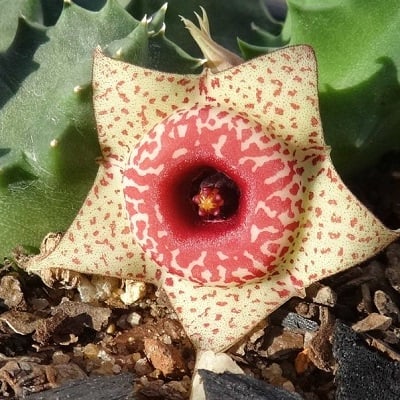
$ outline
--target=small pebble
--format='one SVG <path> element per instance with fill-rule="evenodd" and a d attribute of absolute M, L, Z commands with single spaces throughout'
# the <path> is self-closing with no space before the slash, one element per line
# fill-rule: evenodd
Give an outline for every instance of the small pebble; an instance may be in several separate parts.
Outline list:
<path fill-rule="evenodd" d="M 140 358 L 135 364 L 135 368 L 134 366 L 135 372 L 139 377 L 142 376 L 146 375 L 152 372 L 153 371 L 153 367 L 150 364 L 146 358 Z"/>
<path fill-rule="evenodd" d="M 259 354 L 267 357 L 272 360 L 279 358 L 289 353 L 296 351 L 302 350 L 304 345 L 304 338 L 302 334 L 295 333 L 288 331 L 283 331 L 277 334 L 274 332 L 270 332 L 270 334 L 267 338 L 269 345 L 267 349 L 259 352 Z"/>
<path fill-rule="evenodd" d="M 400 272 L 399 265 L 394 265 L 396 266 L 390 266 L 386 268 L 385 273 L 386 277 L 390 283 L 393 288 L 394 289 L 398 292 L 400 292 Z"/>
<path fill-rule="evenodd" d="M 392 318 L 376 313 L 372 313 L 363 319 L 352 325 L 353 330 L 360 333 L 363 332 L 368 332 L 374 330 L 378 330 L 385 331 L 391 326 L 392 322 Z"/>
<path fill-rule="evenodd" d="M 185 363 L 181 355 L 177 349 L 170 345 L 165 344 L 161 341 L 157 339 L 149 338 L 144 338 L 144 351 L 147 357 L 155 368 L 161 371 L 164 376 L 167 376 L 178 371 L 182 373 L 185 369 Z"/>
<path fill-rule="evenodd" d="M 99 350 L 98 346 L 92 343 L 87 344 L 83 349 L 84 356 L 89 359 L 96 359 L 98 358 Z"/>
<path fill-rule="evenodd" d="M 125 283 L 125 292 L 120 295 L 120 299 L 125 305 L 129 305 L 133 304 L 140 299 L 143 298 L 146 292 L 146 285 L 144 282 L 140 282 L 131 280 L 126 280 Z"/>
<path fill-rule="evenodd" d="M 27 305 L 21 287 L 19 280 L 15 277 L 11 275 L 6 275 L 1 278 L 0 285 L 0 297 L 4 302 L 6 306 L 10 309 L 25 310 L 27 309 Z"/>
<path fill-rule="evenodd" d="M 127 316 L 126 320 L 132 327 L 135 326 L 139 325 L 140 322 L 142 317 L 141 316 L 141 315 L 135 312 L 132 312 Z"/>
<path fill-rule="evenodd" d="M 52 360 L 54 364 L 67 364 L 70 360 L 70 356 L 69 356 L 61 351 L 55 351 L 52 356 Z"/>
<path fill-rule="evenodd" d="M 297 313 L 289 312 L 282 321 L 282 326 L 289 329 L 293 331 L 310 332 L 314 332 L 318 330 L 319 326 L 317 322 L 303 317 Z"/>
<path fill-rule="evenodd" d="M 286 389 L 288 391 L 292 392 L 296 392 L 295 388 L 292 382 L 288 380 L 286 381 L 282 384 L 282 388 Z"/>
<path fill-rule="evenodd" d="M 374 303 L 376 307 L 380 314 L 390 317 L 395 321 L 397 322 L 399 319 L 400 312 L 398 308 L 394 302 L 387 293 L 384 292 L 380 290 L 377 290 L 374 294 Z"/>
<path fill-rule="evenodd" d="M 321 283 L 315 283 L 307 289 L 307 294 L 312 297 L 312 301 L 320 305 L 324 305 L 330 307 L 334 307 L 337 301 L 337 294 L 333 291 L 331 287 L 322 285 Z"/>
<path fill-rule="evenodd" d="M 106 330 L 106 333 L 111 335 L 115 333 L 116 331 L 116 325 L 114 323 L 110 323 L 112 324 L 109 324 Z"/>

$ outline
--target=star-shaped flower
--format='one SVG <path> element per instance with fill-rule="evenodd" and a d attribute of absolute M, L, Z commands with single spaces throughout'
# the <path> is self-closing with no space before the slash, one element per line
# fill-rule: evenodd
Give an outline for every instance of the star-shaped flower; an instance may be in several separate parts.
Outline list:
<path fill-rule="evenodd" d="M 282 49 L 217 73 L 206 69 L 199 75 L 179 75 L 150 70 L 108 58 L 99 50 L 95 52 L 93 75 L 94 102 L 99 141 L 103 155 L 96 180 L 77 217 L 53 252 L 33 258 L 28 269 L 35 272 L 52 267 L 146 281 L 163 287 L 184 327 L 197 349 L 225 350 L 234 344 L 270 313 L 294 295 L 302 295 L 305 287 L 314 282 L 371 257 L 399 235 L 385 228 L 348 190 L 334 169 L 323 136 L 318 106 L 316 61 L 312 49 L 306 45 Z"/>

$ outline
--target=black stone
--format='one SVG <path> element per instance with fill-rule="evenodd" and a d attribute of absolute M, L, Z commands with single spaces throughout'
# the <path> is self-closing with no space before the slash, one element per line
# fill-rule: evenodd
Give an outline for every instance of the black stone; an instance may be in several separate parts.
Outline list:
<path fill-rule="evenodd" d="M 24 397 L 25 399 L 32 400 L 118 400 L 134 400 L 133 391 L 133 375 L 131 374 L 126 373 L 113 376 L 104 376 L 92 377 L 85 379 L 71 381 L 60 387 Z"/>
<path fill-rule="evenodd" d="M 200 370 L 198 371 L 203 381 L 203 383 L 206 396 L 206 400 L 303 400 L 300 395 L 285 390 L 268 384 L 257 379 L 244 375 L 227 372 L 219 374 L 206 370 Z"/>
<path fill-rule="evenodd" d="M 310 319 L 305 318 L 296 313 L 290 312 L 283 318 L 281 324 L 282 326 L 292 331 L 311 332 L 316 332 L 319 327 L 318 323 Z"/>
<path fill-rule="evenodd" d="M 334 333 L 333 352 L 339 367 L 336 372 L 336 382 L 337 386 L 336 395 L 336 400 L 396 400 L 400 399 L 400 363 L 395 361 L 390 360 L 378 352 L 368 348 L 360 335 L 354 332 L 351 328 L 340 322 L 337 322 Z"/>

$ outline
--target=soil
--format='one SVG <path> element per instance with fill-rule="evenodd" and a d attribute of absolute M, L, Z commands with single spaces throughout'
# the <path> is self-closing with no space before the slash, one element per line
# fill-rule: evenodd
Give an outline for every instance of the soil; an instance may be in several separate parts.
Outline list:
<path fill-rule="evenodd" d="M 137 301 L 129 307 L 119 299 L 119 282 L 101 283 L 103 289 L 108 295 L 88 303 L 82 302 L 82 292 L 75 288 L 48 288 L 39 277 L 27 275 L 12 262 L 5 263 L 0 273 L 0 398 L 21 398 L 32 393 L 54 388 L 76 379 L 132 373 L 136 399 L 188 400 L 195 355 L 194 351 L 162 292 L 150 285 L 138 287 Z M 400 361 L 400 242 L 391 245 L 382 253 L 365 263 L 309 287 L 305 299 L 293 298 L 275 312 L 249 337 L 229 352 L 231 356 L 246 373 L 258 379 L 300 394 L 305 400 L 334 399 L 336 362 L 332 352 L 332 333 L 337 319 L 364 335 L 367 345 L 390 359 Z M 400 166 L 397 155 L 389 155 L 378 167 L 366 172 L 356 180 L 346 182 L 355 194 L 390 228 L 400 227 Z M 24 256 L 16 252 L 16 260 Z"/>

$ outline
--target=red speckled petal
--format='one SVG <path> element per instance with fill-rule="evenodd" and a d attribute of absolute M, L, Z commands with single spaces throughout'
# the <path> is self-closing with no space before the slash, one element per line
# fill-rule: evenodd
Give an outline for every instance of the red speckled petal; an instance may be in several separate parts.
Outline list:
<path fill-rule="evenodd" d="M 145 134 L 157 123 L 173 113 L 178 109 L 189 107 L 194 104 L 197 94 L 198 76 L 169 74 L 143 68 L 111 59 L 103 55 L 100 50 L 96 50 L 94 57 L 93 77 L 94 103 L 99 140 L 104 156 L 114 162 L 124 162 L 138 140 Z"/>
<path fill-rule="evenodd" d="M 129 221 L 126 214 L 121 186 L 122 172 L 120 168 L 110 164 L 101 164 L 96 180 L 83 206 L 70 227 L 54 251 L 43 258 L 41 255 L 32 259 L 29 265 L 29 270 L 34 272 L 41 269 L 52 268 L 62 268 L 74 270 L 79 272 L 106 275 L 157 282 L 159 277 L 158 267 L 134 240 L 130 230 Z"/>
<path fill-rule="evenodd" d="M 196 348 L 212 350 L 217 352 L 226 350 L 251 331 L 260 321 L 290 298 L 296 295 L 300 296 L 304 294 L 302 288 L 294 285 L 287 273 L 280 273 L 260 282 L 247 284 L 243 286 L 219 288 L 199 285 L 182 279 L 170 274 L 166 277 L 163 287 L 168 295 L 172 304 L 186 331 Z"/>
<path fill-rule="evenodd" d="M 303 176 L 313 183 L 305 193 L 305 197 L 310 200 L 303 215 L 301 233 L 296 240 L 296 244 L 287 255 L 285 260 L 273 274 L 260 281 L 254 283 L 250 282 L 238 287 L 219 287 L 201 286 L 172 274 L 168 274 L 163 285 L 186 331 L 197 348 L 223 351 L 239 340 L 273 311 L 293 296 L 302 296 L 305 288 L 314 282 L 355 265 L 365 260 L 399 237 L 399 233 L 388 230 L 354 197 L 344 185 L 334 170 L 330 160 L 326 158 L 319 167 L 316 173 Z"/>
<path fill-rule="evenodd" d="M 301 282 L 306 287 L 311 283 L 360 263 L 380 251 L 386 246 L 399 237 L 399 232 L 389 230 L 348 190 L 335 170 L 328 156 L 319 166 L 315 174 L 309 176 L 309 184 L 304 196 L 308 200 L 301 226 L 302 235 L 299 239 L 297 252 L 292 255 L 288 265 L 293 281 Z"/>
<path fill-rule="evenodd" d="M 213 74 L 205 72 L 201 78 L 201 93 L 204 97 L 206 103 L 218 107 L 224 107 L 246 117 L 250 117 L 259 122 L 270 132 L 288 143 L 292 143 L 300 147 L 317 146 L 325 146 L 319 113 L 318 102 L 316 62 L 313 50 L 307 46 L 292 46 L 257 58 L 217 74 Z"/>

